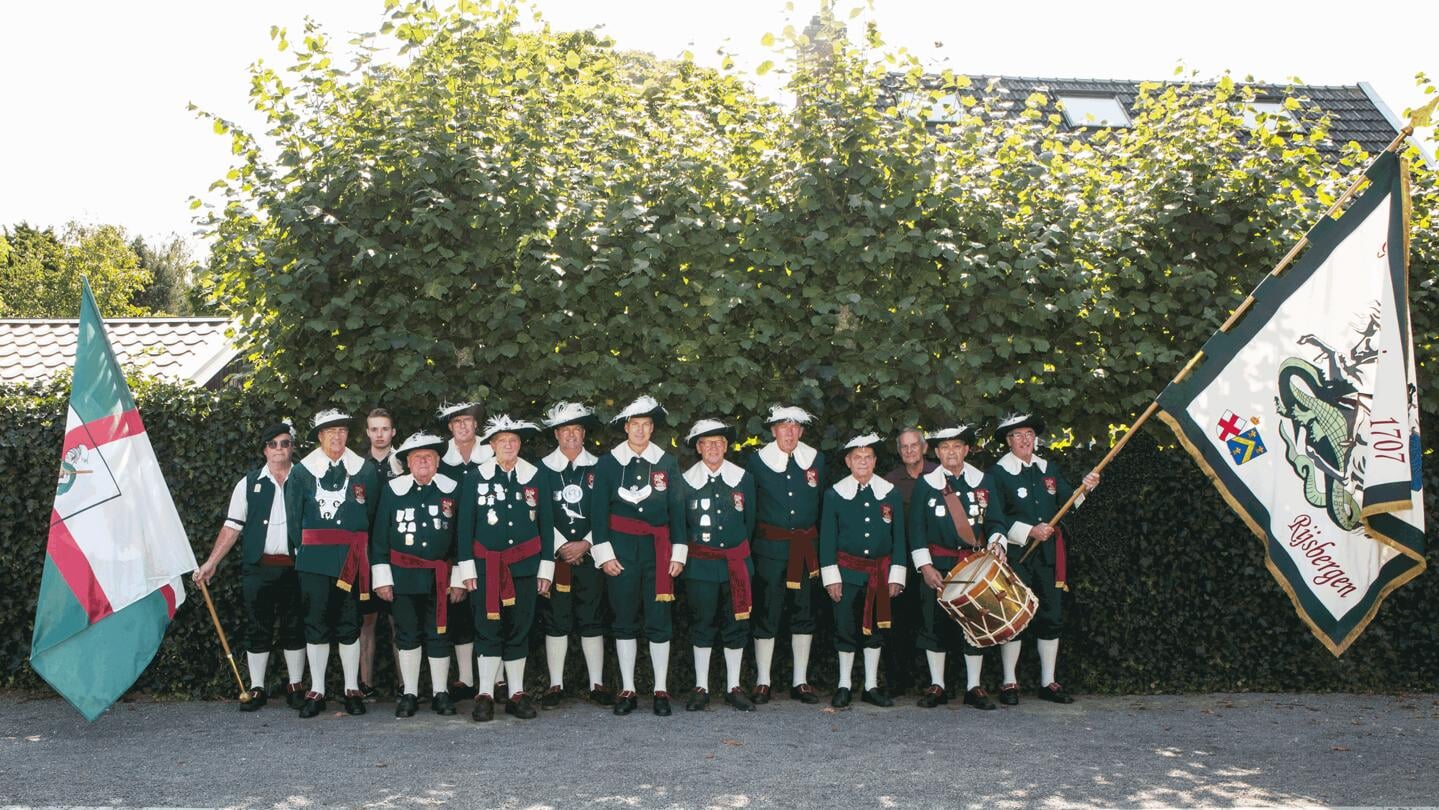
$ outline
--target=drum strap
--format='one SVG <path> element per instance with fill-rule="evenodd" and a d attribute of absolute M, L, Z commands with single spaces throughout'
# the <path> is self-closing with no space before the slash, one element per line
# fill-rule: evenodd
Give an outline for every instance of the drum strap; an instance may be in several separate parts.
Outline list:
<path fill-rule="evenodd" d="M 961 540 L 970 548 L 981 548 L 981 544 L 977 540 L 968 518 L 968 514 L 951 486 L 947 483 L 941 495 Z"/>

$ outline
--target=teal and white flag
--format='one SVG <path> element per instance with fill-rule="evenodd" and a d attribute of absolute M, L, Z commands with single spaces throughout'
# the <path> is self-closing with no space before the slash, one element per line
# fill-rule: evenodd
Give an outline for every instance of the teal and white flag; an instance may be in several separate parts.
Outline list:
<path fill-rule="evenodd" d="M 1252 305 L 1229 330 L 1217 333 L 1203 346 L 1204 359 L 1192 375 L 1166 388 L 1159 398 L 1163 417 L 1249 528 L 1265 542 L 1268 567 L 1311 629 L 1336 656 L 1342 654 L 1367 626 L 1386 595 L 1425 568 L 1419 408 L 1408 300 L 1408 247 L 1407 174 L 1401 159 L 1387 151 L 1366 172 L 1371 184 L 1339 219 L 1322 221 L 1311 233 L 1311 247 L 1291 269 L 1265 279 L 1254 291 Z"/>
<path fill-rule="evenodd" d="M 36 614 L 30 659 L 32 667 L 89 720 L 94 720 L 132 685 L 152 659 L 184 593 L 180 577 L 198 566 L 148 437 L 104 329 L 95 300 L 86 281 L 83 290 L 72 385 L 59 475 Z"/>

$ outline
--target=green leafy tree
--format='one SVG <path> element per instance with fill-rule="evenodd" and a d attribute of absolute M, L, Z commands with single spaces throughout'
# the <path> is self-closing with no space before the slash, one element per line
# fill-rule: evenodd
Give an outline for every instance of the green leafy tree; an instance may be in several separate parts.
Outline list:
<path fill-rule="evenodd" d="M 180 237 L 172 235 L 169 240 L 158 246 L 151 246 L 137 235 L 129 245 L 138 258 L 138 266 L 151 274 L 151 282 L 132 297 L 132 303 L 140 308 L 159 315 L 181 316 L 195 313 L 195 297 L 191 293 L 199 267 L 188 244 Z"/>
<path fill-rule="evenodd" d="M 22 223 L 3 231 L 10 248 L 0 258 L 0 317 L 47 318 L 74 318 L 78 310 L 82 277 L 88 277 L 102 312 L 109 317 L 144 315 L 145 310 L 131 303 L 131 295 L 149 283 L 150 273 L 139 266 L 139 259 L 129 246 L 123 229 L 110 225 L 87 226 L 71 221 L 58 237 L 52 228 L 38 229 Z"/>

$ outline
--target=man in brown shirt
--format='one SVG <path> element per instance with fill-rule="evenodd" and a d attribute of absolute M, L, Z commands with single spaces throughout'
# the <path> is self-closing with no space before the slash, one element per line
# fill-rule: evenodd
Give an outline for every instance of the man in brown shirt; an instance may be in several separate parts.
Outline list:
<path fill-rule="evenodd" d="M 913 685 L 913 676 L 916 653 L 916 632 L 920 620 L 917 596 L 921 588 L 907 589 L 892 601 L 893 623 L 888 640 L 883 649 L 884 660 L 883 668 L 888 678 L 890 695 L 895 696 L 903 694 Z M 907 427 L 899 433 L 896 443 L 901 462 L 883 477 L 900 492 L 907 515 L 915 484 L 921 476 L 934 470 L 938 465 L 926 457 L 927 445 L 923 433 L 915 427 Z"/>

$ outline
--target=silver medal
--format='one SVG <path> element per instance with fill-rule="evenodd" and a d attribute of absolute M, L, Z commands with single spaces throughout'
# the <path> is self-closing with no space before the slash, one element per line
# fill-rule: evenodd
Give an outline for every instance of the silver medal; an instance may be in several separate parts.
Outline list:
<path fill-rule="evenodd" d="M 575 504 L 580 503 L 583 497 L 583 489 L 577 484 L 569 484 L 564 487 L 562 494 L 565 502 L 571 504 Z"/>
<path fill-rule="evenodd" d="M 414 534 L 408 532 L 405 536 L 405 543 L 408 547 L 414 545 Z"/>
<path fill-rule="evenodd" d="M 499 521 L 499 517 L 492 509 L 487 512 L 487 521 L 489 525 L 497 525 Z"/>
<path fill-rule="evenodd" d="M 937 505 L 934 509 L 935 517 L 944 517 L 945 513 L 944 507 Z"/>

